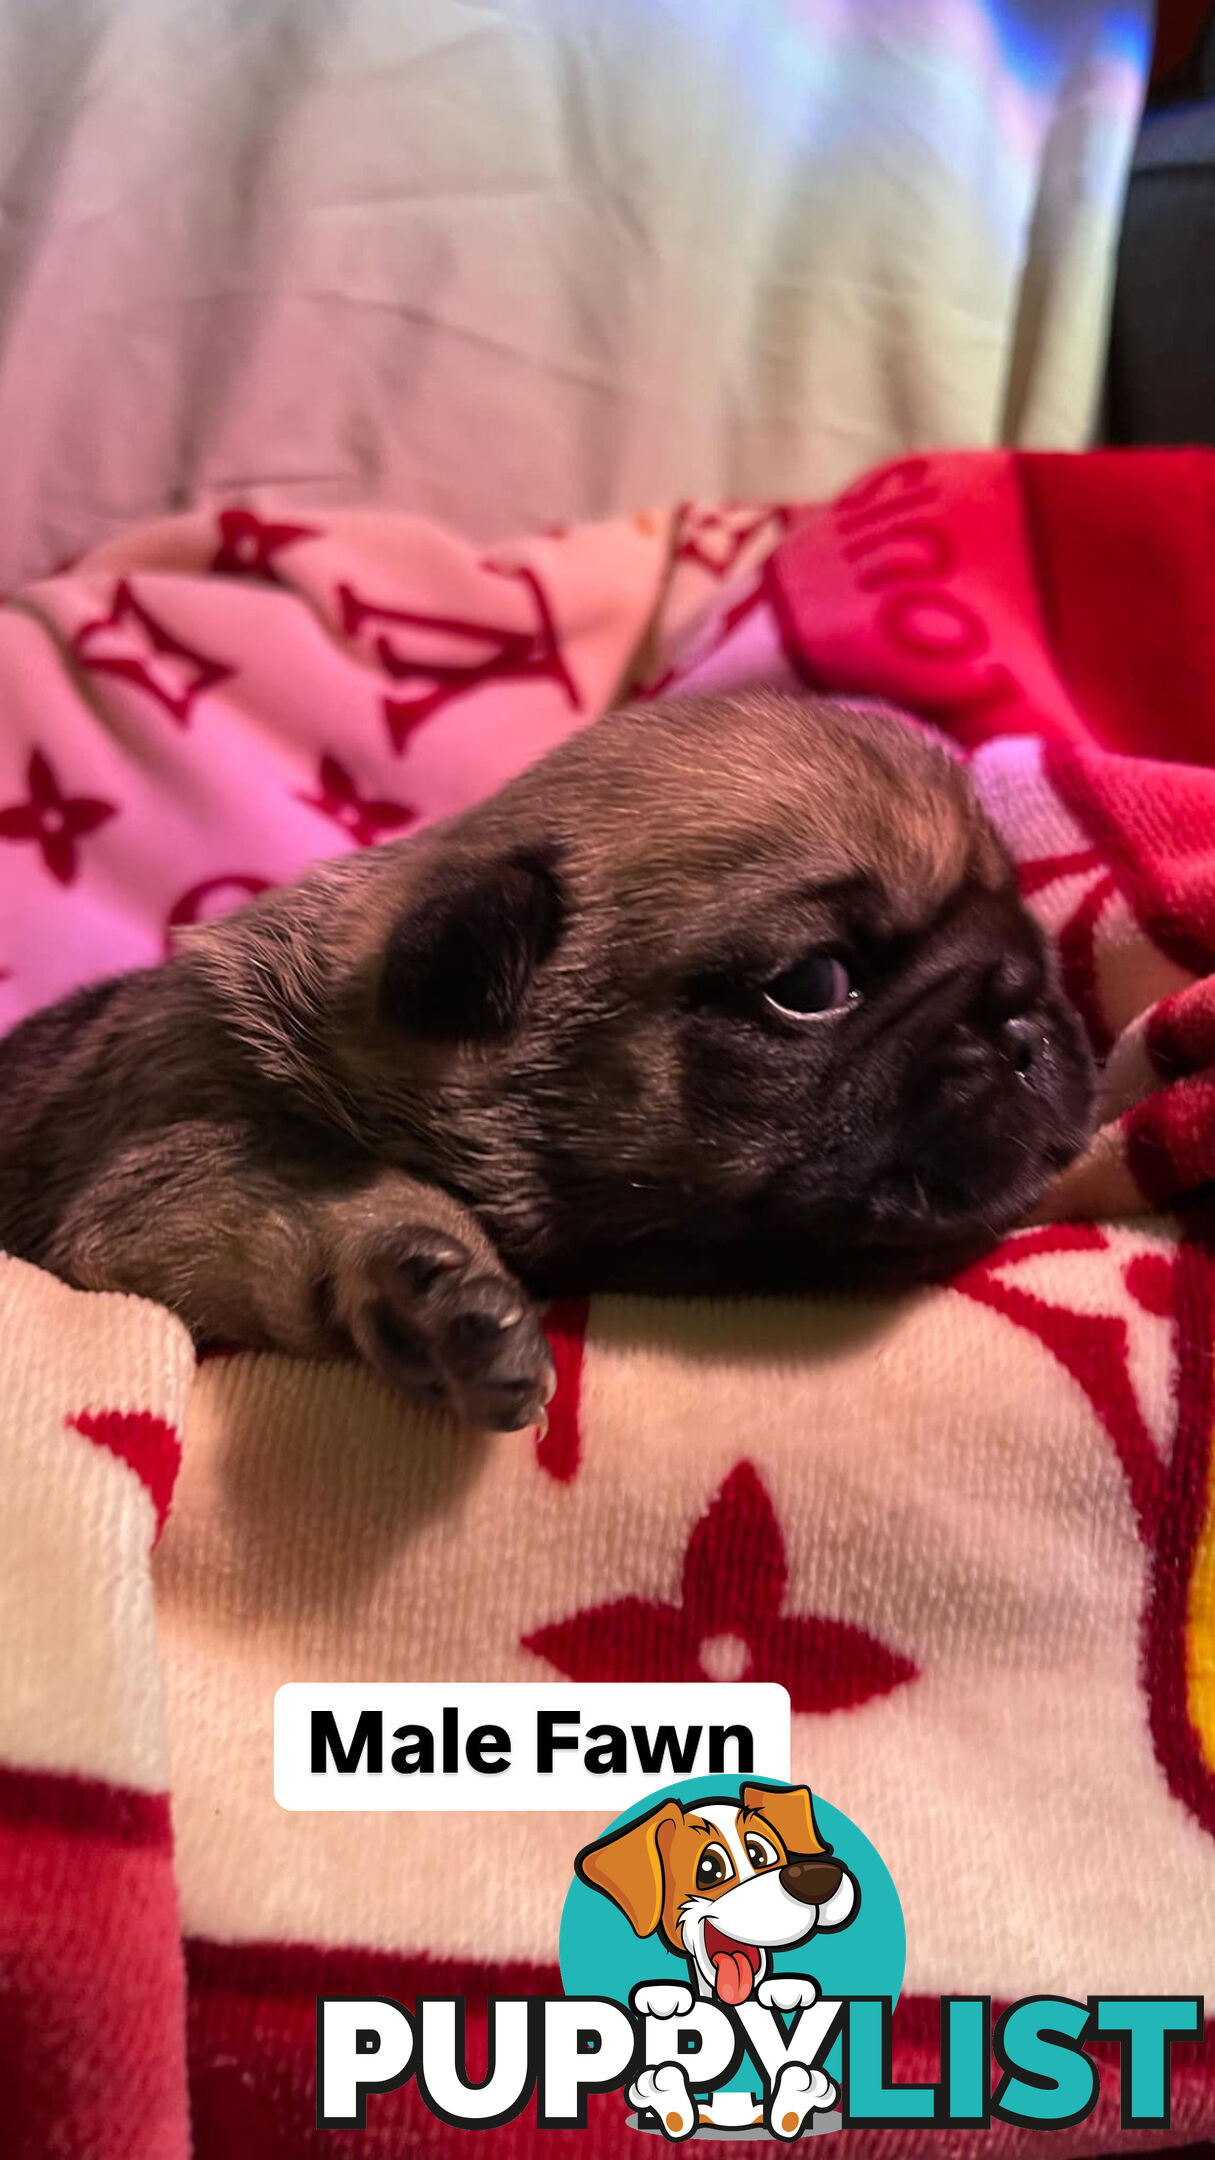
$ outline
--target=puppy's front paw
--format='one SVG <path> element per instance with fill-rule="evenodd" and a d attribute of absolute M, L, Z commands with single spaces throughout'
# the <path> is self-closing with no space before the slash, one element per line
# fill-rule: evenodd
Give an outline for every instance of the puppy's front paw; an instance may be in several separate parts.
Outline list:
<path fill-rule="evenodd" d="M 829 2111 L 838 2102 L 838 2092 L 832 2080 L 821 2070 L 809 2070 L 801 2064 L 787 2062 L 779 2072 L 768 2110 L 770 2132 L 777 2137 L 790 2140 L 798 2137 L 809 2114 Z"/>
<path fill-rule="evenodd" d="M 676 2063 L 664 2063 L 642 2071 L 630 2087 L 628 2097 L 639 2110 L 653 2110 L 664 2136 L 675 2142 L 689 2136 L 697 2126 L 698 2113 L 683 2066 Z"/>
<path fill-rule="evenodd" d="M 781 1973 L 772 1975 L 759 1983 L 756 1992 L 758 2002 L 763 2006 L 782 2012 L 791 2012 L 812 2006 L 818 1999 L 818 1987 L 812 1976 Z"/>
<path fill-rule="evenodd" d="M 678 2016 L 685 2016 L 692 2010 L 694 1999 L 691 1988 L 679 1982 L 660 1983 L 642 1983 L 633 1992 L 631 1999 L 633 2009 L 637 2014 L 665 2019 Z"/>
<path fill-rule="evenodd" d="M 460 1423 L 481 1430 L 513 1431 L 540 1421 L 556 1384 L 552 1359 L 537 1315 L 520 1286 L 498 1263 L 470 1249 L 458 1236 L 420 1221 L 378 1233 L 356 1257 L 345 1257 L 334 1286 L 336 1308 L 359 1353 L 381 1376 L 424 1405 L 448 1408 Z"/>

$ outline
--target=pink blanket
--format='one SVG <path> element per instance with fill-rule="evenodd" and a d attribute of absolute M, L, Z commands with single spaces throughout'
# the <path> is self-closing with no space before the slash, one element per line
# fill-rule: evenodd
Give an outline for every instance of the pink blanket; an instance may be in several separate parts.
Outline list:
<path fill-rule="evenodd" d="M 885 1305 L 653 1306 L 606 1300 L 553 1315 L 561 1379 L 547 1436 L 454 1436 L 415 1418 L 363 1374 L 244 1356 L 195 1365 L 176 1323 L 133 1300 L 83 1297 L 12 1261 L 0 1264 L 0 2033 L 9 2154 L 185 2160 L 270 2160 L 442 2154 L 456 2141 L 405 2088 L 376 2102 L 366 2136 L 313 2129 L 313 1996 L 554 1988 L 557 1917 L 582 1819 L 282 1815 L 269 1786 L 270 1697 L 284 1679 L 778 1678 L 794 1703 L 794 1770 L 862 1824 L 892 1868 L 908 1920 L 907 1988 L 896 2019 L 896 2075 L 929 2072 L 938 1993 L 1215 1992 L 1215 1483 L 1211 1386 L 1215 1269 L 1206 1218 L 1215 1147 L 1215 456 L 905 458 L 823 507 L 692 508 L 523 542 L 484 559 L 430 527 L 375 516 L 287 522 L 242 506 L 145 530 L 13 600 L 0 617 L 2 965 L 12 1016 L 101 970 L 155 958 L 175 927 L 291 873 L 314 854 L 396 834 L 474 798 L 628 687 L 800 681 L 887 694 L 953 733 L 1012 849 L 1106 1069 L 1101 1131 L 1042 1221 L 945 1289 Z M 1209 2138 L 1215 2125 L 1211 2047 L 1176 2048 L 1172 2132 L 1120 2134 L 1117 2065 L 1067 2151 Z M 605 2098 L 570 2153 L 631 2152 L 622 2103 Z M 554 2149 L 526 2115 L 487 2141 L 506 2160 Z M 974 2149 L 1022 2152 L 1033 2135 L 997 2126 Z M 890 2154 L 900 2137 L 854 2131 L 850 2150 Z M 962 2150 L 947 2134 L 916 2130 L 918 2150 Z"/>

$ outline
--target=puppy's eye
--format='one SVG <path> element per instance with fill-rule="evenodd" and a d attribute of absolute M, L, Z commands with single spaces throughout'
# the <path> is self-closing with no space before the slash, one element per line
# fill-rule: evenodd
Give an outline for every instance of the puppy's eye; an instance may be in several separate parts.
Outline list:
<path fill-rule="evenodd" d="M 696 1888 L 704 1890 L 716 1887 L 726 1880 L 733 1870 L 727 1854 L 720 1845 L 710 1843 L 701 1854 L 696 1871 Z"/>
<path fill-rule="evenodd" d="M 780 1858 L 773 1845 L 759 1834 L 752 1832 L 746 1838 L 746 1852 L 751 1865 L 758 1870 L 772 1866 Z"/>
<path fill-rule="evenodd" d="M 791 967 L 763 986 L 764 1004 L 784 1017 L 805 1020 L 822 1018 L 844 1009 L 859 997 L 845 962 L 835 953 L 819 950 L 805 955 Z"/>

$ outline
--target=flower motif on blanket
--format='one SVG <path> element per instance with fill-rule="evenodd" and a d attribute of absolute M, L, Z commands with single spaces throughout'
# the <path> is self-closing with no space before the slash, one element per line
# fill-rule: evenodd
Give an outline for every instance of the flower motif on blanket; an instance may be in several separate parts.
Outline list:
<path fill-rule="evenodd" d="M 398 834 L 416 821 L 416 812 L 410 805 L 382 797 L 365 797 L 351 773 L 332 752 L 324 752 L 320 759 L 316 793 L 299 793 L 297 799 L 332 820 L 360 846 L 369 845 L 392 834 Z"/>
<path fill-rule="evenodd" d="M 1142 1619 L 1142 1674 L 1156 1755 L 1172 1790 L 1215 1836 L 1215 1448 L 1212 1430 L 1212 1320 L 1215 1316 L 1215 1264 L 1195 1246 L 1161 1246 L 1134 1253 L 1116 1268 L 1093 1266 L 1094 1255 L 1115 1256 L 1111 1237 L 1096 1224 L 1058 1224 L 1023 1233 L 957 1279 L 952 1288 L 1033 1335 L 1088 1399 L 1122 1464 L 1140 1536 L 1151 1557 L 1148 1603 Z"/>
<path fill-rule="evenodd" d="M 754 1466 L 743 1460 L 730 1472 L 690 1535 L 683 1559 L 679 1604 L 629 1597 L 584 1611 L 524 1638 L 524 1644 L 572 1679 L 592 1681 L 702 1681 L 707 1679 L 775 1681 L 787 1687 L 795 1713 L 848 1708 L 915 1678 L 915 1664 L 854 1625 L 816 1615 L 783 1612 L 788 1573 L 784 1539 L 774 1507 Z"/>
<path fill-rule="evenodd" d="M 40 849 L 46 872 L 62 886 L 72 885 L 78 874 L 79 858 L 78 844 L 117 814 L 117 806 L 92 796 L 65 796 L 50 760 L 37 748 L 31 753 L 27 768 L 28 800 L 0 808 L 0 839 L 15 842 L 34 841 Z"/>
<path fill-rule="evenodd" d="M 304 540 L 318 537 L 317 527 L 294 523 L 266 521 L 251 509 L 233 507 L 220 512 L 218 518 L 220 544 L 210 565 L 211 574 L 218 575 L 256 577 L 277 581 L 278 573 L 275 559 L 283 550 Z"/>

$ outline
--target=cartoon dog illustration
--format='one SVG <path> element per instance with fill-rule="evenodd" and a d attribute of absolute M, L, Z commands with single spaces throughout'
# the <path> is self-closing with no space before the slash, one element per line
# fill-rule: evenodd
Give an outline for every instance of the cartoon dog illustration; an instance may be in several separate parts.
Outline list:
<path fill-rule="evenodd" d="M 773 1973 L 771 1951 L 804 1943 L 818 1931 L 842 1928 L 856 1916 L 860 1896 L 857 1882 L 818 1834 L 809 1789 L 744 1785 L 740 1800 L 669 1801 L 583 1849 L 575 1863 L 579 1878 L 617 1904 L 639 1938 L 654 1936 L 687 1961 L 694 1992 L 728 2006 L 742 2005 L 753 1993 L 763 2007 L 786 2011 L 807 2007 L 817 1999 L 817 1985 L 807 1976 Z M 686 2137 L 699 2123 L 734 2128 L 764 2120 L 758 2096 L 726 2091 L 698 2109 L 682 2064 L 664 2064 L 641 2073 L 628 2094 L 636 2106 L 654 2109 L 667 2136 Z M 835 2089 L 823 2073 L 790 2063 L 782 2073 L 770 2109 L 771 2126 L 780 2136 L 797 2136 L 808 2113 L 834 2101 Z M 634 2004 L 644 2015 L 685 2015 L 692 2006 L 693 1991 L 666 1983 L 636 1991 Z"/>

